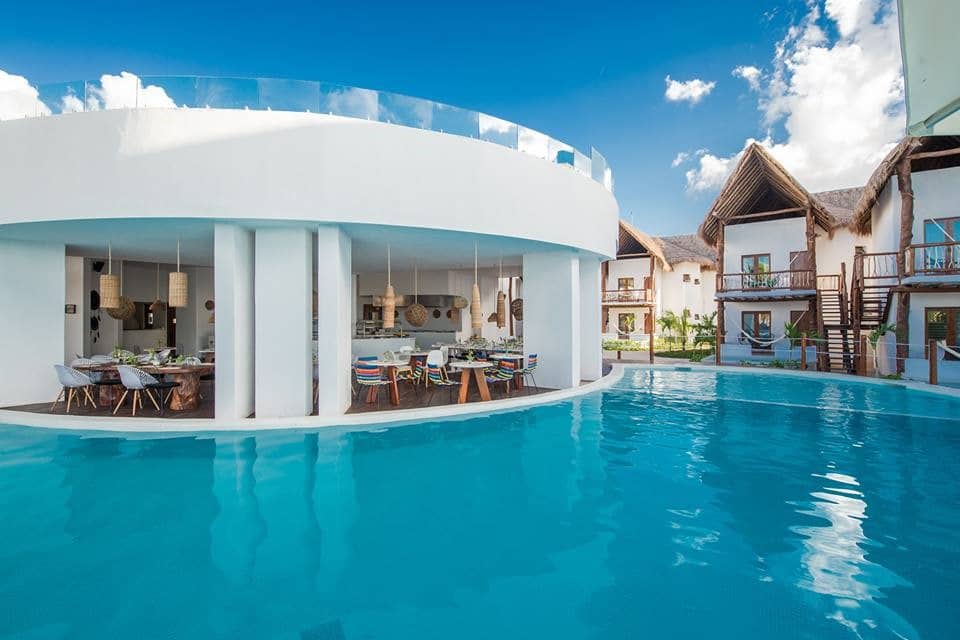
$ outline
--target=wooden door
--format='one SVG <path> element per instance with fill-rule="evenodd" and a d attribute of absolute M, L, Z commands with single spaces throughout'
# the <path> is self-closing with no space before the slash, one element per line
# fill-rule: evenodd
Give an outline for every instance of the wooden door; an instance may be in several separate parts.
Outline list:
<path fill-rule="evenodd" d="M 814 287 L 812 270 L 813 266 L 810 259 L 810 255 L 808 251 L 795 251 L 790 253 L 790 283 L 791 289 L 813 289 Z"/>

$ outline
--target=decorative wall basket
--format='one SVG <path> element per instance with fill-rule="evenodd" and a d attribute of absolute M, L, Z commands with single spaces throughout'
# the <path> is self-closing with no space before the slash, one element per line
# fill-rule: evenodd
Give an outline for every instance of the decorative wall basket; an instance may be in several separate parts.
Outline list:
<path fill-rule="evenodd" d="M 496 323 L 497 321 L 497 315 L 495 312 L 490 314 L 487 318 L 487 322 L 490 323 Z"/>
<path fill-rule="evenodd" d="M 130 299 L 125 296 L 119 296 L 118 306 L 115 308 L 108 308 L 107 312 L 110 317 L 119 320 L 127 320 L 133 318 L 136 313 L 136 306 Z"/>
<path fill-rule="evenodd" d="M 511 313 L 516 321 L 523 321 L 523 301 L 520 297 L 512 301 L 510 306 L 511 308 Z"/>
<path fill-rule="evenodd" d="M 457 309 L 463 309 L 467 307 L 469 303 L 468 303 L 467 299 L 461 296 L 456 296 L 453 301 L 453 307 Z"/>
<path fill-rule="evenodd" d="M 447 315 L 451 322 L 455 326 L 459 326 L 461 323 L 461 310 L 455 307 L 448 310 Z"/>
<path fill-rule="evenodd" d="M 505 304 L 506 296 L 501 290 L 497 295 L 495 318 L 495 321 L 498 328 L 503 328 L 506 324 L 506 317 Z"/>
<path fill-rule="evenodd" d="M 406 308 L 404 312 L 404 316 L 407 322 L 412 326 L 417 327 L 421 327 L 426 323 L 428 316 L 428 312 L 425 306 L 418 303 L 414 303 Z"/>
<path fill-rule="evenodd" d="M 431 313 L 435 319 L 439 319 L 442 315 L 442 312 L 438 309 L 433 309 L 435 310 Z"/>

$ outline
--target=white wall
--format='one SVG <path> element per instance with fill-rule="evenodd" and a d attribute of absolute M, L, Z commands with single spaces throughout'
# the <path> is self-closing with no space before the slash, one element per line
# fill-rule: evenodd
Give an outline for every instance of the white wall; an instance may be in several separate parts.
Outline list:
<path fill-rule="evenodd" d="M 607 269 L 606 291 L 614 291 L 618 289 L 618 278 L 634 278 L 634 288 L 639 289 L 644 289 L 645 278 L 650 275 L 650 262 L 651 258 L 624 258 L 609 261 Z"/>
<path fill-rule="evenodd" d="M 899 247 L 900 225 L 900 200 L 897 177 L 893 176 L 887 183 L 872 211 L 871 230 L 867 251 L 873 253 L 898 251 Z"/>
<path fill-rule="evenodd" d="M 741 333 L 742 325 L 741 313 L 745 311 L 769 311 L 771 315 L 771 339 L 778 338 L 784 334 L 784 324 L 790 321 L 791 310 L 806 311 L 809 307 L 808 302 L 804 300 L 790 301 L 726 302 L 724 315 L 726 335 L 723 343 L 736 344 L 746 340 Z M 810 318 L 816 325 L 816 317 L 814 313 Z M 779 343 L 775 346 L 783 346 L 784 343 Z"/>
<path fill-rule="evenodd" d="M 742 255 L 763 254 L 770 254 L 772 271 L 790 270 L 790 252 L 806 251 L 806 227 L 804 217 L 784 219 L 724 226 L 724 274 L 730 274 L 742 272 L 741 259 Z"/>
<path fill-rule="evenodd" d="M 847 228 L 842 227 L 833 230 L 832 236 L 821 229 L 817 228 L 816 253 L 817 271 L 818 275 L 841 275 L 841 263 L 846 266 L 846 285 L 849 292 L 852 279 L 854 251 L 857 245 L 864 245 L 869 240 L 865 237 L 856 235 Z"/>
<path fill-rule="evenodd" d="M 6 369 L 0 389 L 0 406 L 4 406 L 53 401 L 58 391 L 59 386 L 53 365 L 63 363 L 65 349 L 63 307 L 66 294 L 65 246 L 27 243 L 0 240 L 0 290 L 0 299 L 4 304 L 4 312 L 0 314 L 0 350 L 5 362 L 16 364 Z"/>
<path fill-rule="evenodd" d="M 317 231 L 318 317 L 318 349 L 317 382 L 319 391 L 317 408 L 319 415 L 336 415 L 344 413 L 350 406 L 352 394 L 351 385 L 351 339 L 354 327 L 350 324 L 352 250 L 351 240 L 338 226 L 319 226 Z"/>
<path fill-rule="evenodd" d="M 84 337 L 87 327 L 87 315 L 86 311 L 87 303 L 84 287 L 84 260 L 80 257 L 67 256 L 65 260 L 66 276 L 66 286 L 65 305 L 74 305 L 77 313 L 71 314 L 64 313 L 64 363 L 69 364 L 78 355 L 84 355 Z"/>
<path fill-rule="evenodd" d="M 212 109 L 152 109 L 91 112 L 2 122 L 0 132 L 0 224 L 31 221 L 129 217 L 184 217 L 261 220 L 266 212 L 275 219 L 396 225 L 473 232 L 550 242 L 612 258 L 618 233 L 618 206 L 613 196 L 597 183 L 564 167 L 496 144 L 419 129 L 320 114 Z"/>
<path fill-rule="evenodd" d="M 254 240 L 252 232 L 234 225 L 217 224 L 215 228 L 214 254 L 217 300 L 216 317 L 219 330 L 216 348 L 215 415 L 219 418 L 244 419 L 254 412 L 255 319 L 254 315 Z"/>
<path fill-rule="evenodd" d="M 924 243 L 924 221 L 930 219 L 960 216 L 960 166 L 937 170 L 917 172 L 912 174 L 912 182 L 914 193 L 914 212 L 913 243 Z"/>
<path fill-rule="evenodd" d="M 581 258 L 579 262 L 580 284 L 580 328 L 581 332 L 580 375 L 580 380 L 598 380 L 602 375 L 601 307 L 600 299 L 601 293 L 601 278 L 600 261 L 596 259 Z"/>
<path fill-rule="evenodd" d="M 681 262 L 674 265 L 669 272 L 665 271 L 661 274 L 658 285 L 659 291 L 659 302 L 658 311 L 660 315 L 669 310 L 679 315 L 683 309 L 689 309 L 693 320 L 710 313 L 717 309 L 714 301 L 716 274 L 714 270 L 703 269 L 700 264 L 692 262 Z M 684 282 L 684 275 L 689 275 L 689 282 Z"/>
<path fill-rule="evenodd" d="M 524 350 L 527 355 L 534 353 L 539 355 L 539 367 L 536 374 L 538 383 L 544 387 L 557 388 L 570 388 L 579 385 L 581 372 L 581 304 L 580 295 L 581 283 L 578 257 L 574 253 L 565 251 L 525 253 L 523 263 L 524 295 Z"/>
<path fill-rule="evenodd" d="M 313 409 L 312 336 L 313 235 L 309 230 L 292 228 L 262 228 L 255 231 L 255 402 L 257 418 L 309 416 Z"/>

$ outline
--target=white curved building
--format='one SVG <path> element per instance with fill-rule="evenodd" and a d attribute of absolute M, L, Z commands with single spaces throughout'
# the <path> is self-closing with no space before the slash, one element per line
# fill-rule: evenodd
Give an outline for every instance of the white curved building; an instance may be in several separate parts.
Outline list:
<path fill-rule="evenodd" d="M 124 347 L 133 350 L 175 345 L 181 353 L 216 350 L 216 418 L 275 417 L 311 414 L 315 357 L 321 416 L 344 412 L 351 402 L 350 365 L 359 350 L 390 344 L 359 336 L 386 284 L 386 253 L 390 247 L 393 284 L 399 295 L 439 296 L 419 344 L 470 335 L 470 318 L 436 313 L 450 296 L 470 297 L 476 247 L 484 313 L 491 313 L 501 287 L 523 299 L 523 321 L 500 329 L 485 320 L 480 333 L 489 339 L 522 332 L 525 352 L 540 354 L 540 384 L 566 388 L 600 376 L 600 262 L 616 254 L 618 212 L 609 168 L 598 153 L 586 156 L 537 132 L 485 115 L 405 97 L 315 83 L 265 80 L 141 79 L 125 74 L 117 82 L 133 84 L 117 99 L 116 82 L 74 83 L 39 88 L 21 117 L 0 122 L 0 290 L 6 311 L 0 317 L 0 353 L 17 363 L 18 374 L 0 382 L 0 407 L 52 400 L 58 388 L 51 364 Z M 190 304 L 162 327 L 126 325 L 91 307 L 91 298 L 111 246 L 114 274 L 124 270 L 123 293 L 136 302 L 166 297 L 166 274 L 175 269 L 178 242 L 182 269 L 190 275 Z M 418 291 L 412 289 L 416 264 Z"/>

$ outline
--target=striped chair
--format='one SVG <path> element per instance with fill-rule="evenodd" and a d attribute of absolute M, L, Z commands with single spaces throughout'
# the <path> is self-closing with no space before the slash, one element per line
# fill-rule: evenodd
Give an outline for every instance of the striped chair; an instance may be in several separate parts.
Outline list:
<path fill-rule="evenodd" d="M 516 362 L 511 360 L 499 360 L 497 368 L 484 375 L 488 385 L 503 384 L 505 391 L 505 395 L 509 395 L 510 391 L 510 386 L 518 372 Z"/>
<path fill-rule="evenodd" d="M 383 378 L 380 367 L 374 364 L 369 364 L 363 361 L 357 361 L 354 366 L 355 377 L 360 390 L 365 388 L 374 392 L 380 387 L 385 386 L 391 383 Z M 382 397 L 378 392 L 376 395 L 379 408 Z"/>
<path fill-rule="evenodd" d="M 455 381 L 451 381 L 444 376 L 440 367 L 433 364 L 427 363 L 427 387 L 430 392 L 427 404 L 428 406 L 432 403 L 435 389 L 442 387 L 448 388 L 449 392 L 449 400 L 452 405 L 453 401 L 453 391 L 454 387 L 458 387 L 460 383 Z"/>
<path fill-rule="evenodd" d="M 526 366 L 518 372 L 523 376 L 526 385 L 526 380 L 528 376 L 533 383 L 533 387 L 539 391 L 539 387 L 537 386 L 534 374 L 538 366 L 538 354 L 532 353 L 527 356 Z"/>

